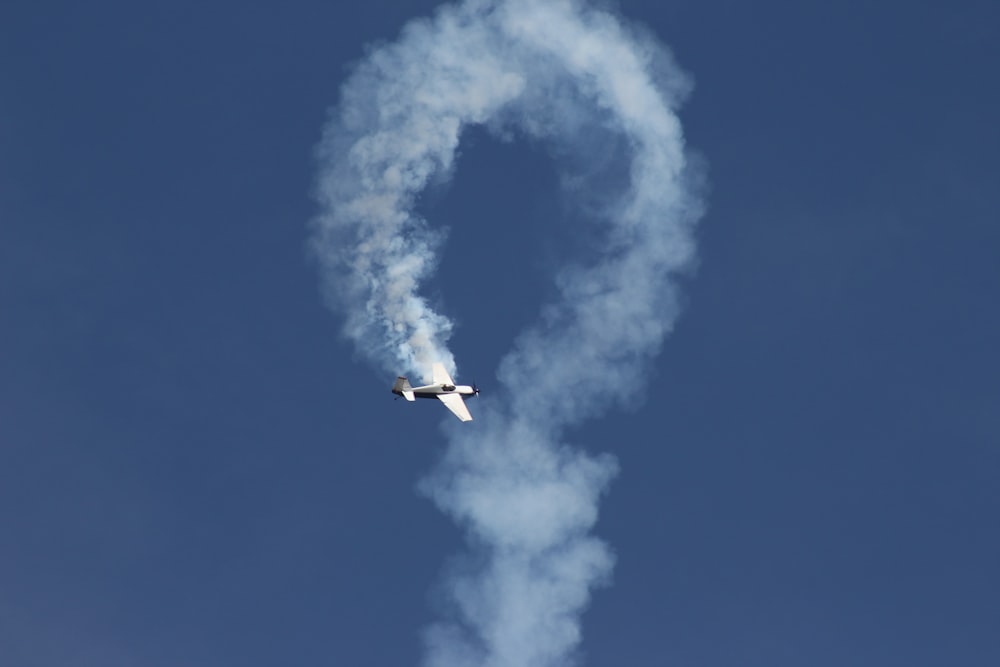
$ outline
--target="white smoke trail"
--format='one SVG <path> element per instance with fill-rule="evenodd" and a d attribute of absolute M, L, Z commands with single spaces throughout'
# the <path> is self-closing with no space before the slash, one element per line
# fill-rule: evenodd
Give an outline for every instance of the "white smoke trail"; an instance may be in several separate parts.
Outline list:
<path fill-rule="evenodd" d="M 413 212 L 416 197 L 429 183 L 450 175 L 463 128 L 478 124 L 547 142 L 561 163 L 578 166 L 567 186 L 580 194 L 598 192 L 579 222 L 601 231 L 599 253 L 562 268 L 555 279 L 561 298 L 546 307 L 541 323 L 522 335 L 500 366 L 503 401 L 477 403 L 476 422 L 450 426 L 450 447 L 437 469 L 421 484 L 422 491 L 466 528 L 472 550 L 464 567 L 456 567 L 446 583 L 454 617 L 428 630 L 426 663 L 431 666 L 537 667 L 568 664 L 580 642 L 579 618 L 593 587 L 609 577 L 614 558 L 606 544 L 588 534 L 596 521 L 598 499 L 617 470 L 612 456 L 593 457 L 558 442 L 565 427 L 603 409 L 610 399 L 626 404 L 641 388 L 645 367 L 670 329 L 678 311 L 672 277 L 693 261 L 692 226 L 700 214 L 697 198 L 691 194 L 681 132 L 674 110 L 688 87 L 664 50 L 650 37 L 611 14 L 572 0 L 468 0 L 441 8 L 433 19 L 410 22 L 396 42 L 373 49 L 344 85 L 341 104 L 326 129 L 320 151 L 319 194 L 323 208 L 315 224 L 315 251 L 323 265 L 328 296 L 347 315 L 346 333 L 365 354 L 391 371 L 426 373 L 431 362 L 441 360 L 454 370 L 454 359 L 446 344 L 453 325 L 417 294 L 421 283 L 433 269 L 440 236 Z M 617 187 L 611 182 L 615 167 L 624 171 Z"/>

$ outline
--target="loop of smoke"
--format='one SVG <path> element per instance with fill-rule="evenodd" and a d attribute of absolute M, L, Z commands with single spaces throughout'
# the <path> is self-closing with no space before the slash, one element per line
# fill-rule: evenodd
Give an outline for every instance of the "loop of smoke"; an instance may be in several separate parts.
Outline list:
<path fill-rule="evenodd" d="M 328 297 L 346 316 L 345 332 L 368 357 L 390 370 L 425 374 L 434 360 L 456 370 L 447 342 L 453 325 L 418 294 L 420 284 L 433 270 L 440 236 L 413 212 L 416 197 L 429 183 L 450 175 L 463 128 L 480 123 L 504 133 L 510 128 L 547 143 L 558 156 L 597 160 L 591 136 L 613 135 L 628 176 L 620 192 L 604 193 L 593 214 L 604 230 L 602 255 L 564 268 L 556 278 L 560 299 L 547 307 L 543 321 L 520 337 L 498 370 L 507 400 L 479 405 L 476 423 L 450 428 L 450 447 L 438 468 L 420 485 L 423 492 L 464 526 L 480 562 L 463 572 L 455 571 L 446 582 L 455 617 L 428 630 L 426 664 L 434 666 L 542 667 L 569 663 L 580 641 L 579 618 L 593 587 L 607 580 L 614 561 L 608 546 L 588 534 L 597 519 L 597 501 L 618 468 L 612 456 L 592 457 L 558 442 L 562 429 L 601 409 L 609 395 L 626 404 L 640 388 L 644 367 L 672 326 L 678 310 L 672 276 L 693 262 L 692 226 L 700 214 L 698 199 L 691 192 L 681 130 L 674 111 L 687 89 L 686 81 L 656 41 L 612 15 L 572 0 L 471 0 L 441 8 L 433 19 L 410 22 L 396 42 L 373 49 L 344 85 L 341 103 L 323 134 L 318 191 L 323 210 L 314 223 L 314 250 L 323 267 Z M 513 392 L 520 378 L 532 378 L 531 394 Z M 582 183 L 566 178 L 568 187 L 583 190 L 595 184 L 585 176 Z"/>

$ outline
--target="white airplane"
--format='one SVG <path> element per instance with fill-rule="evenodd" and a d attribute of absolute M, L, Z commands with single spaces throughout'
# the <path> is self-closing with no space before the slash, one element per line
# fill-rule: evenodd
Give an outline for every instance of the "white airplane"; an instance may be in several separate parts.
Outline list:
<path fill-rule="evenodd" d="M 417 398 L 437 398 L 453 413 L 463 422 L 471 421 L 472 417 L 465 403 L 463 396 L 473 397 L 479 394 L 479 389 L 474 385 L 456 385 L 444 367 L 442 363 L 434 363 L 432 367 L 432 384 L 418 387 L 411 387 L 406 377 L 399 376 L 392 387 L 392 393 L 402 397 L 409 401 L 413 401 Z"/>

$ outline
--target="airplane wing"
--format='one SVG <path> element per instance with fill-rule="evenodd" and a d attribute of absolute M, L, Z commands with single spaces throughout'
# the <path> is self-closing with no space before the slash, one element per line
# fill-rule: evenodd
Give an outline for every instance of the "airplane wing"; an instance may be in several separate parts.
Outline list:
<path fill-rule="evenodd" d="M 461 395 L 457 394 L 437 394 L 437 396 L 451 412 L 455 414 L 462 422 L 467 422 L 473 419 Z"/>
<path fill-rule="evenodd" d="M 432 380 L 433 384 L 451 385 L 455 384 L 442 363 L 434 363 L 432 366 Z"/>

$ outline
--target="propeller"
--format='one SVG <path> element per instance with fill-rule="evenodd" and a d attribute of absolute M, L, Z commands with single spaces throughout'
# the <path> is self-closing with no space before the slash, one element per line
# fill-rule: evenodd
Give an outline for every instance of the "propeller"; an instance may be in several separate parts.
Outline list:
<path fill-rule="evenodd" d="M 475 381 L 476 380 L 473 380 L 472 387 L 474 394 L 472 395 L 477 396 L 480 392 L 480 391 Z"/>

